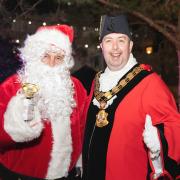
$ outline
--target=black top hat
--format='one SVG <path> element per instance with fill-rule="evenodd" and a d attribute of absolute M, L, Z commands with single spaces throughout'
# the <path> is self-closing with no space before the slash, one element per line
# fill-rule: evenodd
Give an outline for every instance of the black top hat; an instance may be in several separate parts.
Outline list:
<path fill-rule="evenodd" d="M 102 41 L 103 37 L 107 35 L 108 34 L 113 33 L 117 33 L 126 34 L 131 40 L 131 33 L 128 22 L 126 16 L 122 14 L 123 15 L 113 16 L 109 16 L 105 15 L 101 16 L 100 29 L 100 33 L 99 40 Z"/>

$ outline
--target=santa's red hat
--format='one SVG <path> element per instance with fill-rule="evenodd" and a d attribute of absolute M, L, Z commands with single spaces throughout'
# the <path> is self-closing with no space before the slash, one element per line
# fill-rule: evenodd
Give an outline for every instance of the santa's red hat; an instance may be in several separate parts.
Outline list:
<path fill-rule="evenodd" d="M 38 27 L 37 33 L 42 33 L 40 32 L 44 31 L 48 33 L 51 31 L 55 31 L 63 33 L 67 36 L 68 36 L 69 39 L 72 44 L 72 42 L 74 37 L 74 33 L 73 28 L 67 25 L 63 24 L 64 25 L 59 25 L 47 26 L 43 26 L 39 28 Z"/>
<path fill-rule="evenodd" d="M 42 55 L 44 54 L 44 52 L 52 48 L 52 47 L 56 47 L 57 49 L 61 49 L 65 51 L 66 56 L 69 57 L 71 57 L 72 49 L 72 45 L 74 34 L 73 28 L 70 26 L 63 24 L 65 25 L 63 25 L 43 26 L 39 28 L 38 29 L 35 33 L 27 37 L 24 43 L 24 47 L 20 49 L 22 59 L 26 61 L 27 62 L 40 60 Z M 73 64 L 73 62 L 72 58 L 69 58 L 67 64 Z"/>

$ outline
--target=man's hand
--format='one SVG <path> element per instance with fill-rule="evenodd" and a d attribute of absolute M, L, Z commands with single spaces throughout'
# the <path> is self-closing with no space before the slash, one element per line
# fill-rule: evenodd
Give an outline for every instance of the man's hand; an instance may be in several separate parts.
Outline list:
<path fill-rule="evenodd" d="M 76 173 L 75 177 L 81 177 L 82 179 L 82 172 L 83 174 L 82 169 L 82 167 L 75 167 L 76 171 Z"/>
<path fill-rule="evenodd" d="M 158 157 L 160 153 L 160 143 L 157 129 L 156 127 L 152 125 L 151 117 L 150 115 L 146 115 L 145 124 L 145 128 L 143 134 L 143 138 L 144 142 L 148 148 L 150 152 L 150 157 L 153 159 Z"/>

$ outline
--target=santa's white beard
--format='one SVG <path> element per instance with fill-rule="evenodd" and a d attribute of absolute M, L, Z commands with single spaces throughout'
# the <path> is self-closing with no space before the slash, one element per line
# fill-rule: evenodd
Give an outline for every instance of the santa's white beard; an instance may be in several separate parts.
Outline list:
<path fill-rule="evenodd" d="M 50 121 L 62 120 L 67 118 L 65 117 L 70 117 L 71 111 L 72 113 L 72 108 L 75 107 L 75 101 L 73 97 L 74 91 L 73 85 L 70 77 L 70 73 L 67 69 L 64 64 L 59 65 L 61 66 L 50 67 L 46 65 L 41 62 L 32 62 L 27 64 L 26 64 L 25 68 L 23 72 L 20 72 L 20 77 L 22 82 L 26 82 L 31 83 L 38 85 L 39 89 L 37 96 L 35 100 L 37 99 L 37 105 L 39 109 L 41 112 L 42 118 L 52 120 Z"/>

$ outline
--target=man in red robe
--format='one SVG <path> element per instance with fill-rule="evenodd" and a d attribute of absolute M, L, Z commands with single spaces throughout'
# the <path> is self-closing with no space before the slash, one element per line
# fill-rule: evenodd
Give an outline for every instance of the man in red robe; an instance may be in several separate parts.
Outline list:
<path fill-rule="evenodd" d="M 39 28 L 35 34 L 27 37 L 25 44 L 20 50 L 21 55 L 24 65 L 22 69 L 16 74 L 10 77 L 0 85 L 0 179 L 7 180 L 17 180 L 21 179 L 25 180 L 52 179 L 75 179 L 76 174 L 75 167 L 81 167 L 81 159 L 82 137 L 85 120 L 84 112 L 86 96 L 86 92 L 81 83 L 77 79 L 70 77 L 70 70 L 74 62 L 71 54 L 72 50 L 73 30 L 70 26 L 64 25 L 48 26 Z"/>
<path fill-rule="evenodd" d="M 91 95 L 91 99 L 89 103 L 89 109 L 87 115 L 87 122 L 85 132 L 83 151 L 83 180 L 130 180 L 177 179 L 180 173 L 179 169 L 180 157 L 180 115 L 177 110 L 175 100 L 165 84 L 157 74 L 152 71 L 150 66 L 138 63 L 132 53 L 133 42 L 131 38 L 131 34 L 127 20 L 123 14 L 118 16 L 103 16 L 101 20 L 100 33 L 100 44 L 105 61 L 107 65 L 105 71 L 98 73 L 92 86 Z"/>

